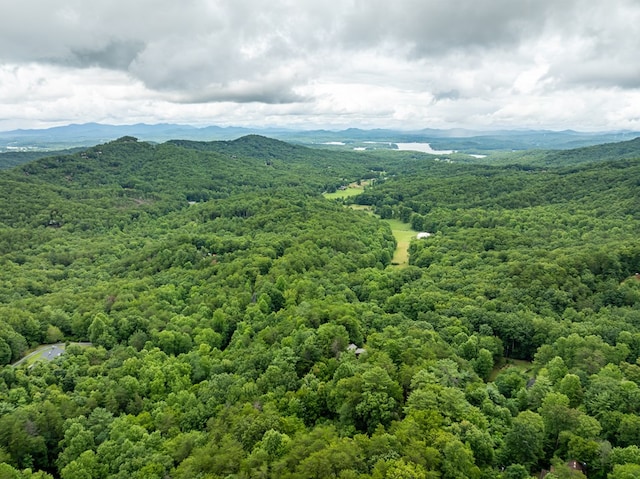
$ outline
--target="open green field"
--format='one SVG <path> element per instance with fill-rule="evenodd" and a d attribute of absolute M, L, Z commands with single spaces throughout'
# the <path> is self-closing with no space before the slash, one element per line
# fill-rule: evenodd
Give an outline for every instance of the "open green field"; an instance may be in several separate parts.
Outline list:
<path fill-rule="evenodd" d="M 349 197 L 356 196 L 364 191 L 364 187 L 351 187 L 351 186 L 345 190 L 338 190 L 332 193 L 324 193 L 323 196 L 328 199 L 343 199 Z"/>
<path fill-rule="evenodd" d="M 350 184 L 343 190 L 338 190 L 332 193 L 324 193 L 323 196 L 328 199 L 342 199 L 358 195 L 364 191 L 365 187 L 370 185 L 371 182 L 368 180 L 362 180 L 359 182 L 354 182 Z"/>
<path fill-rule="evenodd" d="M 412 229 L 410 224 L 401 222 L 401 221 L 393 219 L 386 219 L 385 221 L 390 225 L 393 234 L 396 239 L 397 245 L 392 260 L 392 264 L 398 267 L 406 267 L 408 264 L 408 250 L 410 242 L 416 236 L 416 232 Z"/>

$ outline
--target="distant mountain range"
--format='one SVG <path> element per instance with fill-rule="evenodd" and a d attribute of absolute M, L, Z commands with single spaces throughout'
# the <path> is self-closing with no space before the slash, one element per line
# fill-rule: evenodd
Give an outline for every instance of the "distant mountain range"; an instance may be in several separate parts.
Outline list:
<path fill-rule="evenodd" d="M 251 133 L 252 130 L 241 128 L 225 128 L 214 126 L 199 128 L 187 125 L 165 124 L 158 124 L 110 125 L 94 123 L 73 124 L 45 129 L 22 129 L 4 132 L 0 132 L 0 150 L 6 150 L 31 148 L 40 149 L 53 149 L 83 146 L 91 146 L 107 142 L 125 136 L 133 136 L 145 141 L 162 142 L 172 139 L 207 140 L 233 139 Z"/>
<path fill-rule="evenodd" d="M 280 128 L 252 128 L 211 126 L 201 127 L 173 124 L 158 124 L 110 125 L 94 123 L 87 123 L 40 129 L 24 129 L 0 132 L 0 152 L 15 151 L 59 150 L 69 148 L 90 146 L 111 141 L 123 136 L 133 136 L 141 140 L 153 142 L 162 142 L 174 139 L 202 141 L 229 140 L 250 134 L 258 134 L 290 142 L 334 148 L 394 148 L 396 143 L 430 143 L 434 149 L 451 149 L 468 153 L 492 151 L 543 149 L 567 149 L 629 140 L 640 136 L 640 132 L 624 131 L 588 133 L 572 131 L 516 130 L 480 131 L 462 129 L 403 131 L 383 129 L 366 130 L 355 128 L 337 131 L 325 130 L 295 130 Z"/>

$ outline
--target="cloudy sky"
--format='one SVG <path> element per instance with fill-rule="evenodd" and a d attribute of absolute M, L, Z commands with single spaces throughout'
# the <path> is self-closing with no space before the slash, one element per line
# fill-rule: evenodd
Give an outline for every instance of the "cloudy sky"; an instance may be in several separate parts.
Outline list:
<path fill-rule="evenodd" d="M 640 0 L 91 0 L 0 0 L 0 130 L 47 127 L 71 123 L 98 122 L 116 124 L 171 122 L 196 125 L 283 126 L 298 128 L 481 128 L 533 128 L 591 130 L 640 129 Z"/>

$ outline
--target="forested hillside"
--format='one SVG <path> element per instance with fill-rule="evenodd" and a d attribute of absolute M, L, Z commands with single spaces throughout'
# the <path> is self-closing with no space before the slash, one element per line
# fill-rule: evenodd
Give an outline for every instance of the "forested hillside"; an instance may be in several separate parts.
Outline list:
<path fill-rule="evenodd" d="M 531 166 L 545 166 L 558 167 L 583 164 L 592 162 L 615 161 L 623 159 L 637 159 L 640 155 L 640 136 L 631 140 L 563 150 L 526 150 L 509 153 L 495 153 L 485 161 L 491 164 L 512 165 L 517 164 Z"/>
<path fill-rule="evenodd" d="M 39 151 L 14 151 L 0 152 L 0 169 L 6 169 L 41 158 L 52 156 L 56 154 L 70 154 L 75 151 L 79 151 L 82 149 L 68 149 L 54 152 L 38 150 Z"/>
<path fill-rule="evenodd" d="M 594 161 L 571 167 L 462 165 L 408 152 L 339 152 L 306 148 L 252 135 L 234 141 L 212 142 L 173 141 L 156 146 L 128 137 L 79 152 L 39 159 L 0 174 L 0 478 L 362 478 L 523 479 L 555 466 L 551 478 L 623 478 L 640 476 L 640 208 L 640 159 L 614 159 L 590 149 Z M 411 242 L 409 267 L 391 266 L 396 241 L 383 218 L 399 219 L 432 236 Z M 61 341 L 90 341 L 91 347 L 69 345 L 59 359 L 10 366 L 33 346 Z M 365 178 L 374 180 L 361 195 L 343 201 L 370 207 L 377 216 L 322 197 L 322 193 Z M 568 461 L 579 461 L 582 473 L 567 467 Z"/>

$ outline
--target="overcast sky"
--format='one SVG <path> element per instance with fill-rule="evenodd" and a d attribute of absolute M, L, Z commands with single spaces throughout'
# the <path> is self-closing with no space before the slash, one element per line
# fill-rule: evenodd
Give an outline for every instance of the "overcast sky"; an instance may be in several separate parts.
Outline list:
<path fill-rule="evenodd" d="M 98 122 L 116 124 L 171 122 L 198 125 L 275 126 L 341 128 L 530 128 L 592 130 L 640 129 L 640 0 L 116 0 L 0 0 L 0 130 L 48 127 L 71 123 Z"/>

